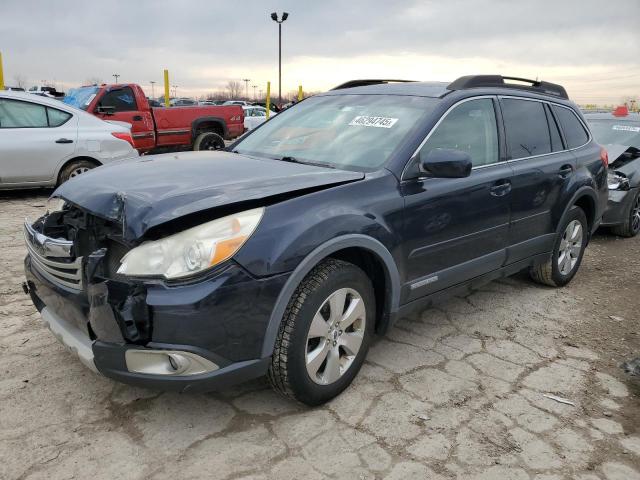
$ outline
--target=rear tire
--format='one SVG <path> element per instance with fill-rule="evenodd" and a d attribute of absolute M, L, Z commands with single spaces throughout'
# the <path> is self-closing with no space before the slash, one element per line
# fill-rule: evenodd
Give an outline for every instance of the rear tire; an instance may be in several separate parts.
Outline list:
<path fill-rule="evenodd" d="M 199 134 L 196 138 L 193 145 L 193 151 L 207 151 L 220 150 L 225 148 L 224 140 L 221 136 L 214 132 L 208 131 Z"/>
<path fill-rule="evenodd" d="M 584 212 L 579 206 L 573 206 L 565 218 L 559 230 L 553 249 L 551 257 L 545 262 L 530 268 L 530 276 L 535 282 L 554 287 L 561 287 L 569 283 L 579 269 L 589 237 L 588 223 Z"/>
<path fill-rule="evenodd" d="M 612 227 L 610 231 L 616 235 L 629 238 L 636 236 L 640 231 L 640 191 L 637 191 L 632 201 L 630 210 L 625 223 Z"/>
<path fill-rule="evenodd" d="M 279 329 L 267 377 L 274 389 L 284 395 L 310 406 L 320 405 L 335 397 L 348 387 L 359 371 L 366 356 L 374 330 L 376 304 L 371 281 L 361 269 L 351 263 L 329 258 L 318 265 L 303 279 L 292 296 L 286 309 Z"/>
<path fill-rule="evenodd" d="M 62 169 L 59 175 L 58 186 L 69 180 L 69 179 L 80 175 L 96 167 L 97 165 L 91 161 L 85 160 L 77 160 L 71 162 Z"/>

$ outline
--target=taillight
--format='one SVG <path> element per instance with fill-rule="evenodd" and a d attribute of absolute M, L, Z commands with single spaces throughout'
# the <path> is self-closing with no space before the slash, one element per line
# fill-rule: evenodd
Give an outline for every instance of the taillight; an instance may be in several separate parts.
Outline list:
<path fill-rule="evenodd" d="M 130 133 L 122 132 L 112 132 L 112 136 L 121 140 L 123 140 L 127 142 L 133 147 L 134 147 L 134 145 L 132 137 Z"/>
<path fill-rule="evenodd" d="M 608 168 L 609 161 L 608 158 L 608 153 L 605 148 L 601 148 L 600 154 L 600 158 L 605 168 Z"/>

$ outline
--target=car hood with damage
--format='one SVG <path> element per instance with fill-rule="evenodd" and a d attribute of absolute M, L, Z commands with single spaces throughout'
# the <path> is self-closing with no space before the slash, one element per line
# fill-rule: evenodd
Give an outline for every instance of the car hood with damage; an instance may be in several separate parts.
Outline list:
<path fill-rule="evenodd" d="M 59 187 L 51 196 L 61 198 L 96 216 L 122 223 L 124 238 L 128 240 L 139 239 L 151 228 L 187 215 L 237 204 L 256 201 L 261 205 L 307 192 L 362 179 L 363 173 L 247 156 L 223 151 L 213 152 L 188 152 L 142 157 L 137 161 L 117 162 L 93 170 L 70 180 Z"/>

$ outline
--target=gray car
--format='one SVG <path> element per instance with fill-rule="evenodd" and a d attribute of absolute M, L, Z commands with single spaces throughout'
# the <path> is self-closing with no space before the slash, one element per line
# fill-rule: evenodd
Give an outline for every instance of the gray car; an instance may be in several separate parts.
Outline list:
<path fill-rule="evenodd" d="M 103 164 L 121 159 L 139 156 L 133 145 L 128 124 L 106 122 L 57 100 L 20 92 L 0 91 L 0 189 L 56 186 L 73 177 Z"/>
<path fill-rule="evenodd" d="M 590 127 L 596 141 L 604 146 L 608 152 L 609 162 L 608 182 L 609 186 L 609 199 L 607 209 L 603 217 L 602 226 L 609 226 L 615 234 L 626 237 L 632 237 L 640 234 L 640 114 L 629 112 L 626 107 L 618 107 L 614 112 L 604 113 L 585 113 L 585 118 Z"/>

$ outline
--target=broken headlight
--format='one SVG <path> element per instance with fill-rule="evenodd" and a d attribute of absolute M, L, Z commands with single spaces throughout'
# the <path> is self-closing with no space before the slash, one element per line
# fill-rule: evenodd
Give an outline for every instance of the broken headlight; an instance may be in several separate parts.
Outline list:
<path fill-rule="evenodd" d="M 609 190 L 629 190 L 629 182 L 628 178 L 621 173 L 616 171 L 609 171 L 607 179 L 608 181 L 608 186 Z"/>
<path fill-rule="evenodd" d="M 162 276 L 168 279 L 180 278 L 202 272 L 231 258 L 251 235 L 259 223 L 264 213 L 264 208 L 257 208 L 211 221 L 159 240 L 146 242 L 131 250 L 122 258 L 118 273 L 131 276 Z"/>

